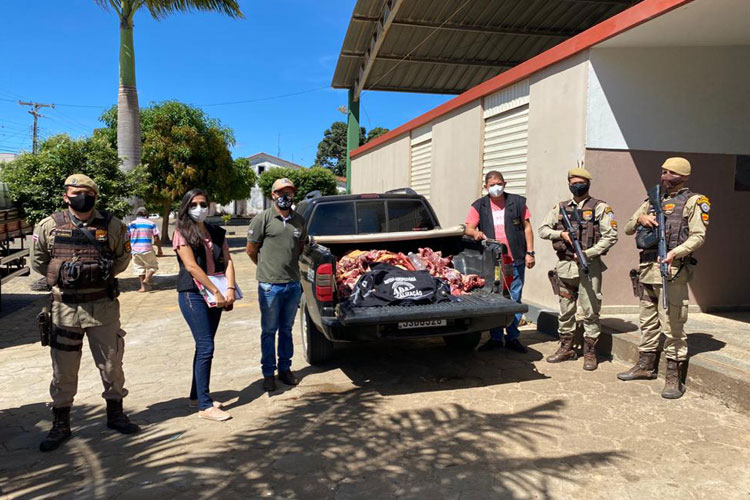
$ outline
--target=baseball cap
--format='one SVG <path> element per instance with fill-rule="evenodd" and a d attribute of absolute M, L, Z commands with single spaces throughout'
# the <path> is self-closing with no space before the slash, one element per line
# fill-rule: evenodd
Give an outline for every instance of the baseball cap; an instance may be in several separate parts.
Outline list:
<path fill-rule="evenodd" d="M 272 188 L 272 192 L 275 192 L 286 187 L 290 187 L 296 191 L 296 188 L 291 180 L 287 178 L 280 178 L 273 182 Z"/>

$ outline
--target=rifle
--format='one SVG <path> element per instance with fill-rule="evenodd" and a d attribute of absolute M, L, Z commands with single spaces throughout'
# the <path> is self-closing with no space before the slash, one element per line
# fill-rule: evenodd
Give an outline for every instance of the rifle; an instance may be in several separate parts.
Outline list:
<path fill-rule="evenodd" d="M 588 261 L 584 254 L 576 233 L 573 228 L 564 206 L 559 207 L 561 213 L 564 225 L 569 234 L 572 241 L 574 250 L 577 257 L 579 265 L 590 282 L 592 281 Z M 577 217 L 577 221 L 582 224 L 577 208 L 573 210 Z"/>
<path fill-rule="evenodd" d="M 649 201 L 655 212 L 657 223 L 658 224 L 656 229 L 658 236 L 658 260 L 662 283 L 662 304 L 664 309 L 668 309 L 668 298 L 667 285 L 670 278 L 670 265 L 663 262 L 667 255 L 666 228 L 666 220 L 661 201 L 662 195 L 661 190 L 661 186 L 657 184 L 648 193 Z"/>

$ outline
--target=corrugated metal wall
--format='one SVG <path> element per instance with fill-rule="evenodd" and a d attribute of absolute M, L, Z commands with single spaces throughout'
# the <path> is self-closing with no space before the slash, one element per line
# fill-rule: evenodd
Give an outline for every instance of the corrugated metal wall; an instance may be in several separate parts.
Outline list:
<path fill-rule="evenodd" d="M 411 160 L 410 187 L 429 200 L 430 197 L 431 175 L 432 171 L 431 159 L 432 151 L 432 133 L 431 126 L 427 126 L 413 131 L 411 137 Z"/>
<path fill-rule="evenodd" d="M 483 175 L 492 170 L 501 171 L 507 183 L 506 191 L 525 196 L 526 192 L 528 141 L 529 92 L 529 81 L 525 80 L 484 98 L 484 120 Z"/>

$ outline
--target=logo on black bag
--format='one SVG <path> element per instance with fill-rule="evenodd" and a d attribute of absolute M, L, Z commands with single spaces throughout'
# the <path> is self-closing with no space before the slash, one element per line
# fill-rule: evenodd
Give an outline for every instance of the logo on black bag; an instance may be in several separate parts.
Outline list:
<path fill-rule="evenodd" d="M 390 284 L 393 296 L 396 299 L 404 299 L 418 297 L 422 297 L 423 295 L 422 291 L 416 288 L 412 282 L 416 281 L 416 278 L 412 277 L 395 277 L 384 280 L 384 284 Z"/>

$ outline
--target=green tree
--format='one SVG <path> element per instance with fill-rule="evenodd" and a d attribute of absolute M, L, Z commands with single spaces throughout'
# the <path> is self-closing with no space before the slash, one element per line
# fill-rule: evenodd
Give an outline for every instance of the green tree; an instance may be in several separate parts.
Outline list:
<path fill-rule="evenodd" d="M 157 207 L 163 218 L 162 236 L 168 241 L 168 229 L 169 214 L 187 191 L 193 188 L 202 188 L 208 192 L 214 202 L 224 204 L 234 199 L 249 197 L 254 178 L 245 180 L 246 168 L 241 161 L 236 168 L 229 149 L 235 140 L 231 129 L 222 126 L 218 120 L 210 118 L 201 109 L 175 101 L 165 101 L 141 110 L 141 125 L 143 133 L 142 162 L 134 171 L 138 188 L 135 194 L 144 199 L 148 206 Z M 100 118 L 108 127 L 96 131 L 96 135 L 111 140 L 118 125 L 118 109 L 114 107 L 104 113 Z"/>
<path fill-rule="evenodd" d="M 64 134 L 51 137 L 41 143 L 37 154 L 24 153 L 13 161 L 5 165 L 2 171 L 2 181 L 8 185 L 11 198 L 21 206 L 28 222 L 34 224 L 64 206 L 62 198 L 64 180 L 73 173 L 84 173 L 93 179 L 99 186 L 100 194 L 96 207 L 101 210 L 107 210 L 121 217 L 130 211 L 130 201 L 133 191 L 133 179 L 119 168 L 120 164 L 117 152 L 109 142 L 101 137 L 93 137 L 82 139 L 74 139 Z"/>
<path fill-rule="evenodd" d="M 287 177 L 294 183 L 297 188 L 294 199 L 296 203 L 302 200 L 306 194 L 317 189 L 324 195 L 332 195 L 337 194 L 337 189 L 336 178 L 330 170 L 322 167 L 312 167 L 308 169 L 302 169 L 282 168 L 271 168 L 262 173 L 259 179 L 258 184 L 265 197 L 270 198 L 272 185 L 276 179 Z"/>
<path fill-rule="evenodd" d="M 117 149 L 124 170 L 129 171 L 141 162 L 141 136 L 138 99 L 135 74 L 135 61 L 133 37 L 133 22 L 135 13 L 144 6 L 155 20 L 160 20 L 175 12 L 186 12 L 194 10 L 205 11 L 216 11 L 234 18 L 244 18 L 237 0 L 95 0 L 96 3 L 106 9 L 111 8 L 117 13 L 120 29 L 118 109 L 120 118 L 117 130 Z"/>
<path fill-rule="evenodd" d="M 324 131 L 324 136 L 318 145 L 318 149 L 315 161 L 315 166 L 320 166 L 330 169 L 335 175 L 342 176 L 346 175 L 347 130 L 347 124 L 342 121 L 335 121 L 329 128 Z M 368 134 L 364 127 L 360 127 L 360 146 L 389 131 L 381 127 L 375 127 Z"/>
<path fill-rule="evenodd" d="M 367 138 L 365 142 L 365 143 L 369 142 L 386 133 L 390 130 L 382 127 L 376 127 L 367 132 Z"/>
<path fill-rule="evenodd" d="M 231 200 L 240 200 L 250 198 L 252 188 L 258 183 L 258 177 L 252 167 L 249 158 L 238 158 L 233 161 L 233 170 L 228 182 L 229 186 L 226 190 L 227 197 Z"/>

